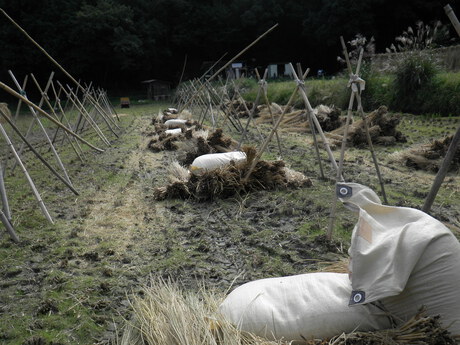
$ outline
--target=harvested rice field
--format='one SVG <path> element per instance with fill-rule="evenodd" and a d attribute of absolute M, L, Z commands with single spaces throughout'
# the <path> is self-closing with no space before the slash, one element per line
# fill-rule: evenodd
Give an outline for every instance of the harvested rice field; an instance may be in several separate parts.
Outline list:
<path fill-rule="evenodd" d="M 204 288 L 221 297 L 231 288 L 256 279 L 327 270 L 342 272 L 346 269 L 347 251 L 357 216 L 338 204 L 332 242 L 325 238 L 334 188 L 334 175 L 325 150 L 319 150 L 325 177 L 321 177 L 311 134 L 307 131 L 283 129 L 278 132 L 282 149 L 280 154 L 275 138 L 261 158 L 260 176 L 270 177 L 276 175 L 276 179 L 242 182 L 247 167 L 233 166 L 233 173 L 224 172 L 218 179 L 202 179 L 195 185 L 179 173 L 178 162 L 183 166 L 190 164 L 197 152 L 209 153 L 228 150 L 238 144 L 239 135 L 226 129 L 193 136 L 184 131 L 179 140 L 163 137 L 154 119 L 169 104 L 135 105 L 120 112 L 121 133 L 103 153 L 87 150 L 85 162 L 79 162 L 65 146 L 62 155 L 79 196 L 75 196 L 50 176 L 30 157 L 28 167 L 55 222 L 54 226 L 46 222 L 19 171 L 5 177 L 10 192 L 14 224 L 21 242 L 14 244 L 3 229 L 0 238 L 0 344 L 121 344 L 127 322 L 142 305 L 138 303 L 153 293 L 167 295 L 171 290 L 153 292 L 147 287 L 172 278 L 176 285 L 171 288 L 199 294 Z M 446 137 L 453 134 L 460 123 L 460 117 L 436 118 L 398 114 L 397 129 L 406 140 L 382 140 L 375 148 L 390 205 L 421 208 L 432 184 L 441 155 L 445 154 Z M 446 225 L 460 238 L 460 164 L 457 160 L 448 174 L 432 208 L 431 214 Z M 345 180 L 370 186 L 380 195 L 379 185 L 369 150 L 361 144 L 349 148 L 345 155 L 344 172 Z M 253 149 L 259 146 L 259 135 L 252 126 L 246 144 Z M 189 193 L 167 193 L 165 189 L 173 183 Z M 259 123 L 260 132 L 266 137 L 270 128 L 268 123 Z M 244 336 L 240 344 L 264 344 Z M 231 176 L 236 192 L 229 193 L 227 176 Z M 220 188 L 225 192 L 209 198 L 203 196 Z M 191 193 L 203 187 L 204 180 L 213 188 Z M 131 344 L 156 344 L 143 339 Z M 212 308 L 215 302 L 208 299 L 206 307 Z M 357 334 L 355 344 L 365 343 Z M 375 335 L 376 344 L 385 335 Z M 334 157 L 339 158 L 339 149 L 334 149 Z M 289 179 L 303 182 L 289 184 Z"/>

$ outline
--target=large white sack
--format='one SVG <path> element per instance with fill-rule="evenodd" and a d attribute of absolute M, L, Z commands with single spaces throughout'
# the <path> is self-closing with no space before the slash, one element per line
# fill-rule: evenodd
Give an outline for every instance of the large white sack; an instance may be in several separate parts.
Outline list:
<path fill-rule="evenodd" d="M 199 174 L 205 171 L 213 170 L 224 166 L 230 164 L 231 161 L 238 162 L 246 160 L 246 153 L 239 151 L 232 152 L 207 154 L 197 157 L 191 164 L 190 169 L 194 174 Z"/>
<path fill-rule="evenodd" d="M 349 333 L 355 330 L 372 330 L 389 327 L 390 323 L 387 317 L 382 315 L 381 311 L 373 305 L 363 305 L 356 308 L 350 308 L 348 304 L 351 291 L 351 285 L 347 274 L 331 273 L 313 273 L 284 277 L 263 279 L 247 283 L 237 288 L 229 294 L 220 307 L 220 312 L 239 329 L 253 333 L 257 335 L 271 339 L 297 340 L 317 338 L 328 338 L 345 332 Z"/>
<path fill-rule="evenodd" d="M 165 121 L 164 125 L 165 124 L 168 128 L 173 128 L 184 127 L 187 120 L 181 119 L 172 119 Z"/>
<path fill-rule="evenodd" d="M 442 324 L 454 335 L 460 335 L 460 244 L 450 230 L 437 220 L 423 212 L 412 208 L 383 206 L 377 195 L 369 188 L 358 184 L 348 183 L 338 186 L 338 194 L 341 201 L 359 211 L 359 220 L 353 231 L 349 253 L 351 257 L 350 271 L 353 291 L 350 300 L 350 305 L 360 305 L 378 301 L 380 305 L 396 317 L 396 322 L 403 322 L 413 316 L 422 305 L 426 306 L 429 316 L 440 315 Z"/>
<path fill-rule="evenodd" d="M 181 128 L 174 128 L 176 129 L 171 129 L 165 130 L 166 135 L 167 134 L 176 135 L 183 133 L 182 132 Z"/>

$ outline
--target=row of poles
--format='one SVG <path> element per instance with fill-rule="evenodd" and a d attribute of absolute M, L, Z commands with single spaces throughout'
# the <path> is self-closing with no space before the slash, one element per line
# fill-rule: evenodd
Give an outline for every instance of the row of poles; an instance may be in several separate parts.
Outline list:
<path fill-rule="evenodd" d="M 343 174 L 343 166 L 347 143 L 349 127 L 352 122 L 354 111 L 362 120 L 369 151 L 374 165 L 375 171 L 380 187 L 380 192 L 384 203 L 388 204 L 384 182 L 369 130 L 368 120 L 363 108 L 361 96 L 365 88 L 365 82 L 360 76 L 363 54 L 363 49 L 360 52 L 355 71 L 353 71 L 344 39 L 340 37 L 341 44 L 349 75 L 350 97 L 338 163 L 332 153 L 328 140 L 323 131 L 308 98 L 305 80 L 308 74 L 308 69 L 303 73 L 301 66 L 297 63 L 297 70 L 290 64 L 291 70 L 296 86 L 281 114 L 276 120 L 271 112 L 271 106 L 267 96 L 267 68 L 261 78 L 256 68 L 255 72 L 259 85 L 256 97 L 251 109 L 248 108 L 235 81 L 221 78 L 216 82 L 210 82 L 243 53 L 238 54 L 209 78 L 204 81 L 204 76 L 209 70 L 200 78 L 181 85 L 177 90 L 175 102 L 180 110 L 185 109 L 191 109 L 193 114 L 198 114 L 199 123 L 202 124 L 206 118 L 213 128 L 227 126 L 229 130 L 237 131 L 240 135 L 238 150 L 244 141 L 248 139 L 248 129 L 251 123 L 257 131 L 260 146 L 256 156 L 243 179 L 248 179 L 250 175 L 274 136 L 276 136 L 280 156 L 282 156 L 281 141 L 277 130 L 298 94 L 303 100 L 315 148 L 316 157 L 321 178 L 325 178 L 323 165 L 321 160 L 318 136 L 319 136 L 329 159 L 334 174 L 333 178 L 336 182 L 332 197 L 329 221 L 326 235 L 328 239 L 332 239 L 333 231 L 336 218 L 336 209 L 338 198 L 337 186 L 345 181 Z M 435 180 L 423 208 L 424 212 L 429 212 L 433 201 L 445 176 L 454 154 L 459 145 L 460 137 L 460 127 L 449 148 L 447 155 Z M 272 128 L 268 136 L 264 139 L 262 134 L 254 122 L 254 117 L 257 107 L 265 103 L 272 119 Z M 243 106 L 248 117 L 245 124 L 241 123 L 235 104 Z M 454 25 L 456 18 L 449 6 L 445 6 L 445 10 Z M 275 26 L 258 38 L 255 42 L 275 28 Z M 460 36 L 460 23 L 458 29 Z M 223 116 L 218 115 L 223 112 Z"/>
<path fill-rule="evenodd" d="M 296 68 L 290 63 L 291 73 L 295 82 L 295 87 L 287 103 L 282 112 L 276 119 L 272 112 L 272 107 L 267 95 L 267 79 L 268 69 L 265 69 L 262 78 L 256 68 L 255 72 L 259 85 L 253 106 L 249 109 L 241 94 L 238 84 L 235 80 L 225 80 L 221 78 L 212 84 L 210 79 L 206 80 L 202 77 L 182 84 L 177 90 L 175 102 L 179 109 L 190 109 L 201 125 L 206 119 L 213 129 L 219 126 L 223 128 L 227 126 L 230 131 L 237 131 L 240 136 L 238 143 L 238 150 L 248 138 L 250 124 L 257 130 L 256 139 L 259 145 L 256 156 L 252 162 L 244 178 L 247 180 L 275 135 L 280 156 L 283 155 L 278 129 L 284 118 L 298 96 L 302 99 L 308 119 L 309 126 L 313 139 L 316 158 L 321 178 L 325 179 L 324 168 L 320 153 L 320 142 L 322 142 L 330 162 L 334 174 L 333 178 L 339 183 L 344 182 L 343 171 L 343 164 L 346 148 L 348 129 L 353 120 L 353 114 L 356 100 L 356 111 L 362 118 L 369 148 L 381 188 L 381 193 L 386 204 L 387 202 L 384 184 L 370 134 L 366 116 L 362 106 L 361 95 L 364 89 L 365 81 L 359 76 L 362 60 L 363 52 L 360 53 L 355 73 L 353 71 L 345 43 L 341 36 L 341 42 L 350 77 L 349 84 L 351 92 L 339 161 L 337 162 L 330 147 L 329 142 L 318 120 L 308 97 L 305 80 L 310 70 L 303 71 L 301 65 L 297 63 Z M 264 138 L 254 120 L 256 110 L 259 105 L 266 105 L 272 120 L 272 127 L 269 134 Z M 326 236 L 331 240 L 333 231 L 336 214 L 337 195 L 334 191 L 330 216 L 330 220 Z M 238 109 L 234 106 L 244 107 L 244 112 L 248 115 L 245 123 L 241 122 Z"/>
<path fill-rule="evenodd" d="M 73 184 L 59 153 L 60 149 L 66 150 L 70 149 L 81 162 L 85 162 L 87 151 L 84 146 L 99 152 L 105 151 L 98 146 L 107 147 L 111 146 L 111 140 L 119 136 L 120 129 L 118 116 L 116 112 L 108 98 L 106 90 L 94 87 L 92 83 L 83 85 L 75 79 L 16 23 L 6 12 L 0 9 L 1 13 L 11 22 L 60 69 L 71 82 L 67 84 L 55 79 L 55 72 L 51 73 L 45 84 L 40 84 L 34 74 L 26 75 L 22 84 L 12 70 L 8 71 L 14 86 L 13 88 L 0 81 L 0 88 L 16 98 L 18 103 L 13 116 L 5 105 L 0 107 L 0 132 L 5 146 L 3 158 L 0 162 L 0 192 L 2 207 L 0 211 L 0 220 L 14 242 L 18 242 L 19 238 L 13 226 L 13 219 L 5 183 L 5 178 L 19 167 L 24 175 L 45 218 L 52 224 L 53 220 L 33 180 L 26 167 L 27 154 L 33 155 L 59 180 L 72 191 L 75 195 L 79 194 Z M 33 102 L 28 98 L 27 86 L 33 83 L 35 90 L 29 93 L 40 94 L 40 99 L 38 103 Z M 99 143 L 93 144 L 82 136 L 96 138 Z M 23 106 L 28 108 L 30 117 L 20 112 Z M 19 123 L 24 125 L 25 119 L 29 120 L 25 131 Z M 9 124 L 9 130 L 5 129 L 4 124 Z"/>

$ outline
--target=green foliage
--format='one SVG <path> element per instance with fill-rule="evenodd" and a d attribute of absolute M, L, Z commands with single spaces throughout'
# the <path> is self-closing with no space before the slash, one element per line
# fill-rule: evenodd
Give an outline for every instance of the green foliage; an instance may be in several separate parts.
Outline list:
<path fill-rule="evenodd" d="M 433 80 L 437 72 L 436 66 L 429 55 L 423 53 L 415 52 L 407 55 L 407 57 L 401 61 L 399 66 L 397 68 L 393 88 L 395 92 L 392 103 L 392 107 L 407 112 L 420 112 L 421 98 L 426 92 L 422 92 L 425 90 L 429 90 L 433 88 Z"/>

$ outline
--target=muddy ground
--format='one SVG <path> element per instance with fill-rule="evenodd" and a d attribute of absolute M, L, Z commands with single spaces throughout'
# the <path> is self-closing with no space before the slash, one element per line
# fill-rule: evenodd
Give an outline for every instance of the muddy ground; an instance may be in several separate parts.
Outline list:
<path fill-rule="evenodd" d="M 153 277 L 171 277 L 180 281 L 185 288 L 196 289 L 202 284 L 222 290 L 259 278 L 302 273 L 320 269 L 345 258 L 356 216 L 339 206 L 333 241 L 325 239 L 334 184 L 333 175 L 325 152 L 321 152 L 326 178 L 321 178 L 309 135 L 282 132 L 283 158 L 292 169 L 299 171 L 311 178 L 314 186 L 288 190 L 265 190 L 228 199 L 205 202 L 190 200 L 155 201 L 153 195 L 154 188 L 167 184 L 167 166 L 178 153 L 169 151 L 155 153 L 147 148 L 153 128 L 151 122 L 156 113 L 148 107 L 133 108 L 121 121 L 120 138 L 112 137 L 112 144 L 103 154 L 87 150 L 85 163 L 79 162 L 69 150 L 64 156 L 69 173 L 81 195 L 76 197 L 32 160 L 29 166 L 56 225 L 46 223 L 19 172 L 7 179 L 7 188 L 12 191 L 13 219 L 22 243 L 14 244 L 2 228 L 0 243 L 0 344 L 108 344 L 121 332 L 124 319 L 130 319 L 129 295 L 141 293 L 141 288 Z M 431 172 L 417 171 L 397 161 L 398 152 L 444 134 L 452 134 L 459 123 L 459 118 L 431 119 L 406 115 L 399 126 L 409 141 L 395 146 L 376 146 L 390 205 L 421 208 L 435 175 Z M 432 215 L 445 223 L 458 235 L 460 226 L 460 179 L 458 169 L 448 175 L 432 210 Z M 346 180 L 367 185 L 378 191 L 378 182 L 369 152 L 366 148 L 352 148 L 347 151 L 344 173 Z M 274 159 L 280 157 L 274 142 L 265 158 Z"/>

